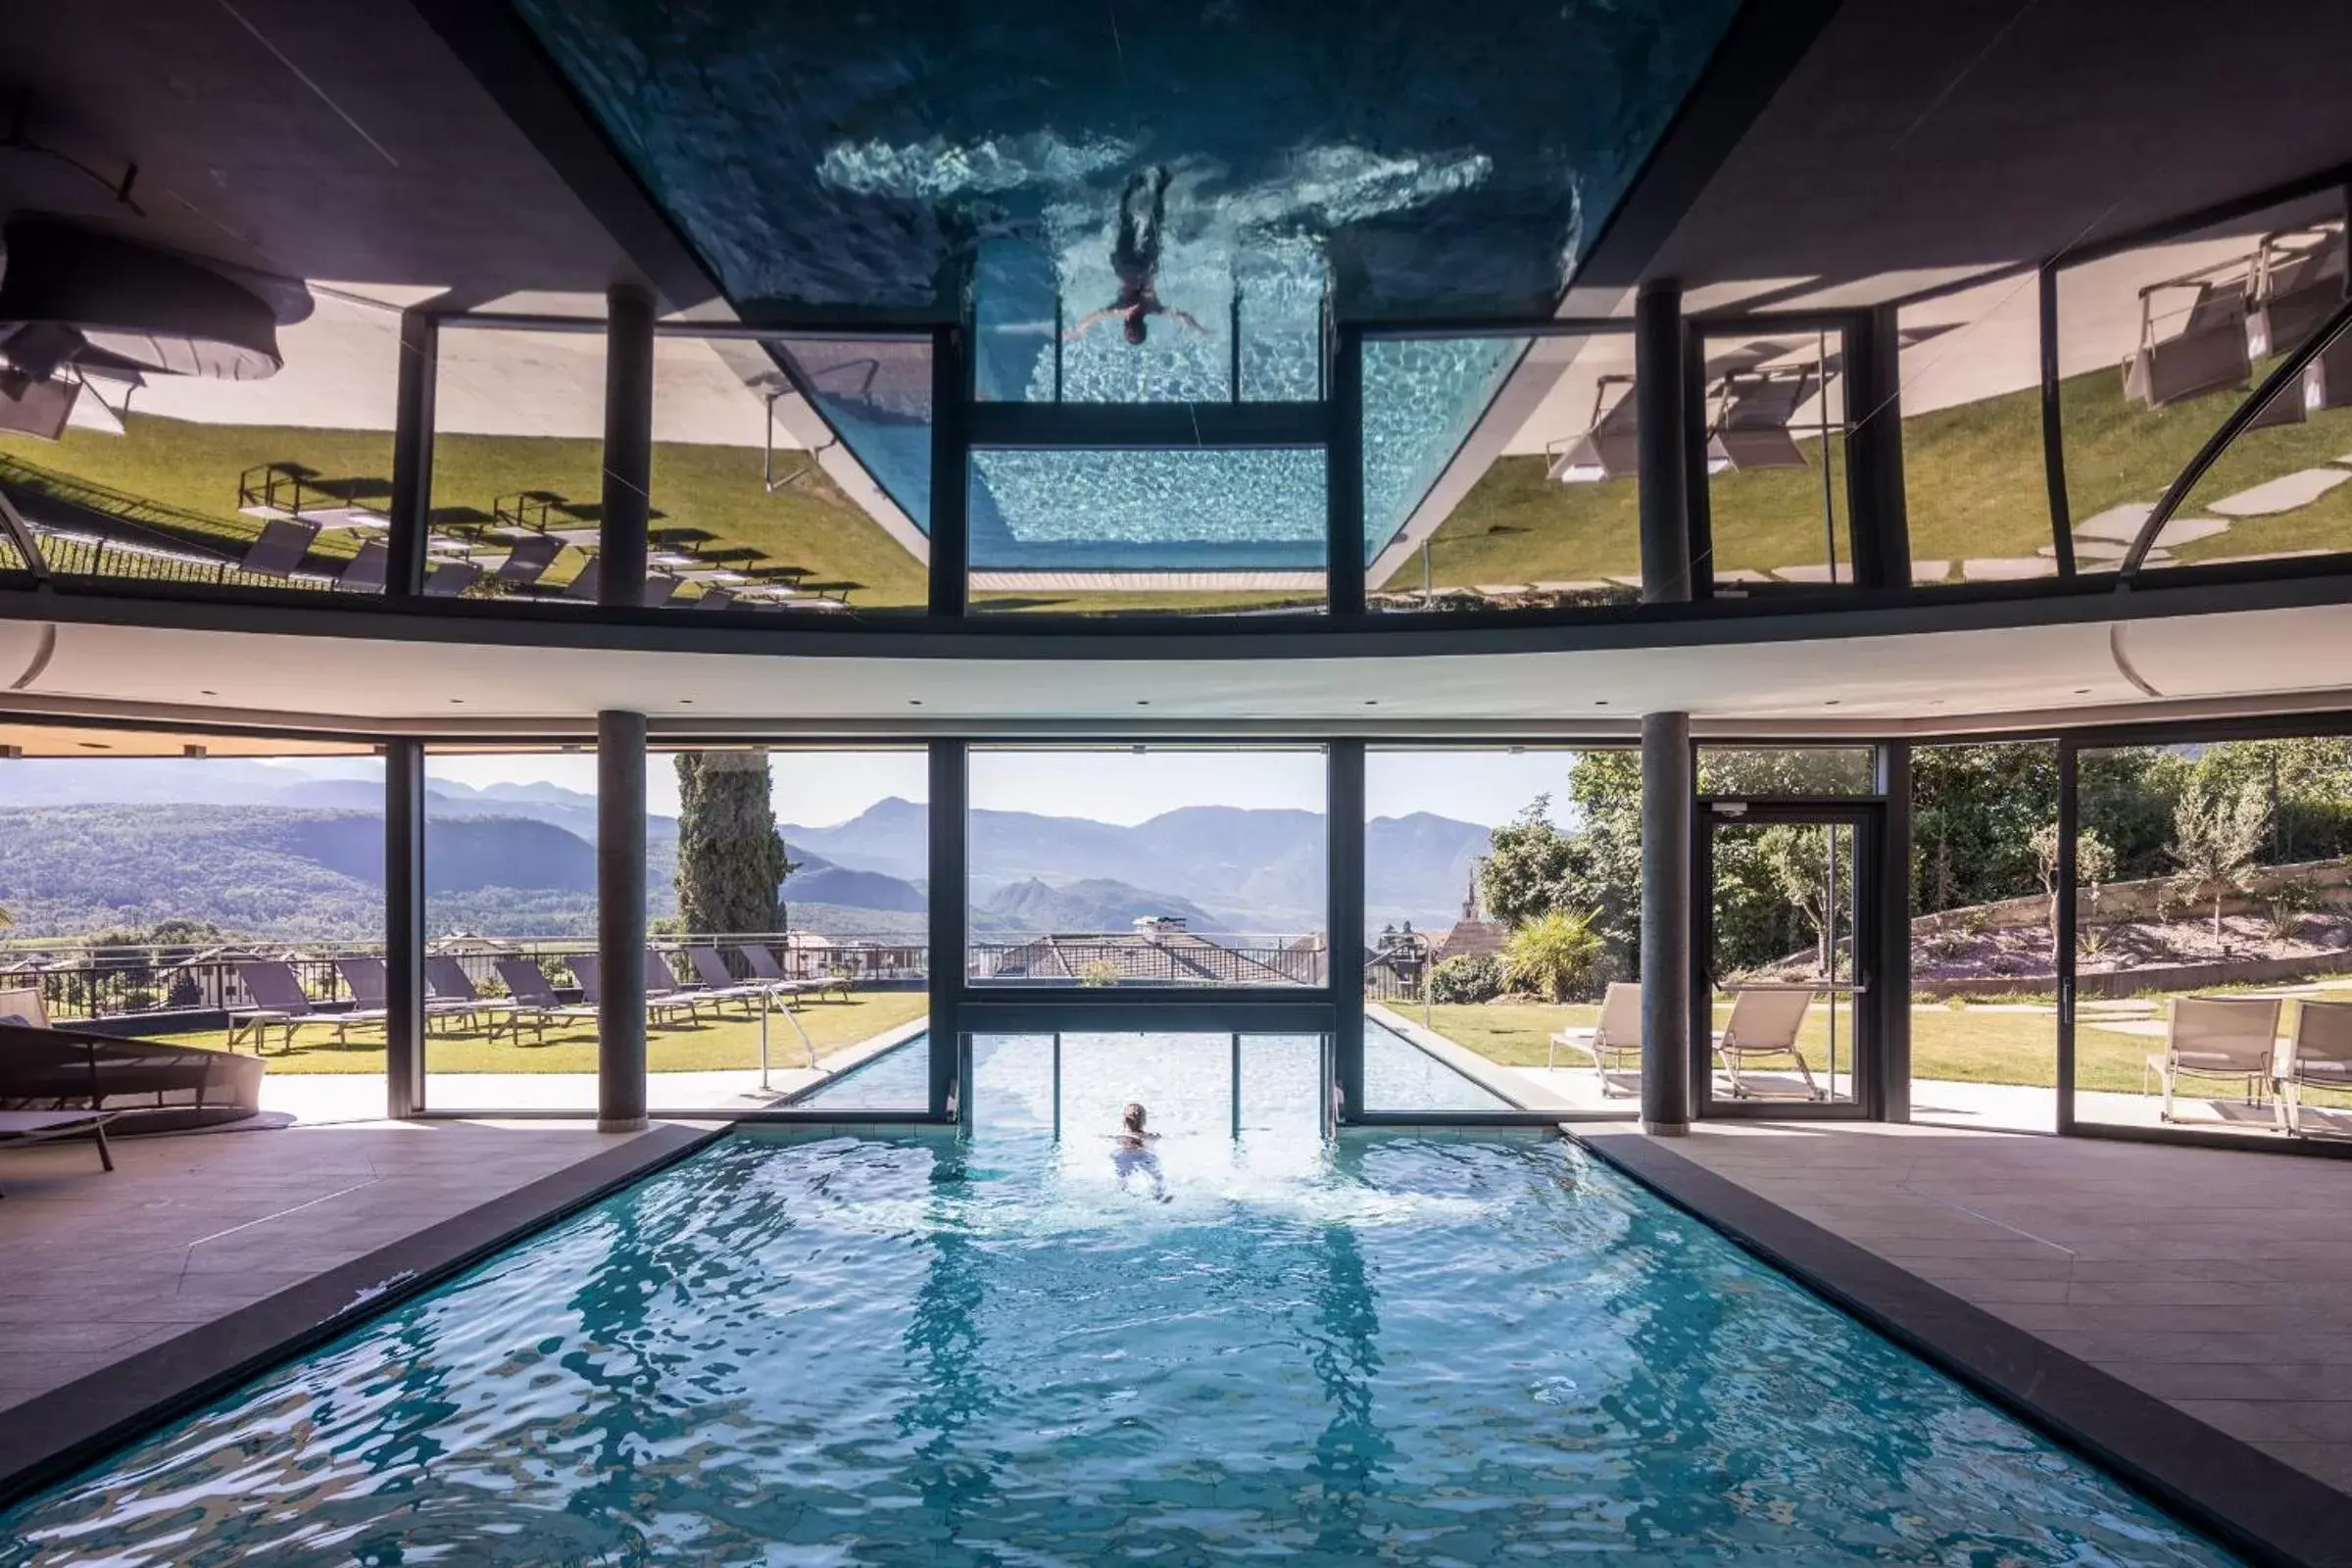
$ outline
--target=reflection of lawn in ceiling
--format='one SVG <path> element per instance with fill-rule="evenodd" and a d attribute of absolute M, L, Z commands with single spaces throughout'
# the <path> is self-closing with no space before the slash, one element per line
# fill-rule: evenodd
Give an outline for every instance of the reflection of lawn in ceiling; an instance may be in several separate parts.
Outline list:
<path fill-rule="evenodd" d="M 1077 614 L 1243 612 L 1281 610 L 1315 612 L 1325 603 L 1320 591 L 1203 592 L 1184 591 L 1040 590 L 974 593 L 970 603 L 975 612 L 1013 612 Z"/>
<path fill-rule="evenodd" d="M 761 454 L 756 449 L 660 442 L 654 453 L 653 497 L 656 529 L 695 530 L 710 536 L 705 553 L 751 550 L 747 564 L 800 566 L 813 583 L 853 583 L 852 606 L 920 605 L 925 597 L 923 567 L 819 472 L 768 495 L 760 482 Z M 0 452 L 37 466 L 182 509 L 214 523 L 212 544 L 242 552 L 260 525 L 236 511 L 237 478 L 242 469 L 266 463 L 298 464 L 327 481 L 364 480 L 359 499 L 380 508 L 388 500 L 391 443 L 385 432 L 206 424 L 133 414 L 122 437 L 72 428 L 59 443 L 0 437 Z M 601 446 L 593 439 L 441 434 L 435 441 L 433 503 L 437 519 L 485 518 L 495 499 L 527 489 L 557 492 L 594 515 L 601 488 Z M 319 555 L 349 555 L 351 535 L 328 533 L 319 541 Z M 575 572 L 582 558 L 570 551 L 546 580 L 560 584 Z M 778 453 L 783 473 L 808 466 L 805 453 Z"/>
<path fill-rule="evenodd" d="M 2050 543 L 2037 388 L 1907 417 L 1903 459 L 1912 554 L 1919 561 L 2030 556 Z M 1485 474 L 1436 533 L 1429 565 L 1439 586 L 1590 579 L 1639 573 L 1637 486 L 1631 478 L 1583 484 L 1550 482 L 1541 456 L 1502 458 Z M 2225 392 L 2152 411 L 2124 399 L 2120 372 L 2103 368 L 2066 381 L 2062 403 L 2071 507 L 2078 522 L 2118 504 L 2156 501 L 2235 404 L 2240 394 Z M 1821 473 L 1807 469 L 1719 474 L 1709 483 L 1719 567 L 1765 570 L 1823 560 Z M 2180 516 L 2257 483 L 2352 454 L 2352 409 L 2315 413 L 2307 422 L 2252 432 L 2233 445 L 2191 496 Z M 2181 563 L 2273 551 L 2352 547 L 2352 483 L 2276 517 L 2235 521 L 2230 531 L 2176 550 Z M 1417 557 L 1391 577 L 1391 587 L 1417 587 L 1421 568 Z"/>

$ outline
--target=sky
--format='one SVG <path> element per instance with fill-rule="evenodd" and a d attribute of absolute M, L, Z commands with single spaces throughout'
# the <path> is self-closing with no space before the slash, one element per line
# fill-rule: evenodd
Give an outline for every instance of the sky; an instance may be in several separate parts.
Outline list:
<path fill-rule="evenodd" d="M 1324 804 L 1323 757 L 1313 750 L 1246 752 L 1154 747 L 1141 754 L 1128 749 L 1030 751 L 982 749 L 971 758 L 970 790 L 974 807 L 1069 816 L 1131 825 L 1184 806 L 1208 805 L 1320 810 Z M 1529 751 L 1372 751 L 1367 761 L 1367 808 L 1372 817 L 1427 812 L 1491 827 L 1511 819 L 1539 794 L 1551 795 L 1554 820 L 1563 821 L 1570 752 Z M 927 800 L 927 761 L 920 751 L 771 752 L 772 801 L 780 821 L 826 827 L 848 820 L 885 798 Z M 499 783 L 549 782 L 592 795 L 597 785 L 593 753 L 432 755 L 427 776 L 481 787 Z M 657 815 L 678 814 L 674 767 L 659 756 L 648 771 L 648 807 Z M 343 768 L 294 758 L 278 765 L 318 776 Z"/>

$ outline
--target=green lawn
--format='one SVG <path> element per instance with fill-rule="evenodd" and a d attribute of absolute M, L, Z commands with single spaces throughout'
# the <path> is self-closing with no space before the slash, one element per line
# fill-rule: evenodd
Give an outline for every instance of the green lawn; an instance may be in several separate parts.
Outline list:
<path fill-rule="evenodd" d="M 1997 1011 L 1984 1007 L 1916 1007 L 1911 1014 L 1913 1075 L 1920 1079 L 2052 1087 L 2055 1082 L 2056 1020 L 2053 1013 Z M 1567 1026 L 1590 1027 L 1598 1015 L 1596 1004 L 1551 1006 L 1495 1004 L 1434 1006 L 1431 1026 L 1441 1035 L 1504 1065 L 1544 1066 L 1549 1035 Z M 2104 1030 L 2083 1019 L 2077 1028 L 2077 1085 L 2084 1090 L 2135 1093 L 2141 1089 L 2143 1063 L 2149 1053 L 2161 1049 L 2162 1039 Z M 1818 1007 L 1801 1039 L 1812 1066 L 1823 1066 L 1824 1027 Z M 2317 1090 L 2306 1096 L 2309 1103 L 2352 1102 Z M 1418 1023 L 1420 1008 L 1397 1004 L 1391 1009 Z M 2291 1007 L 2280 1026 L 2292 1028 Z"/>
<path fill-rule="evenodd" d="M 515 1072 L 584 1073 L 597 1070 L 597 1041 L 592 1022 L 568 1029 L 550 1029 L 544 1043 L 491 1042 L 485 1033 L 433 1030 L 427 1045 L 427 1070 L 438 1073 Z M 656 1028 L 649 1032 L 649 1068 L 656 1072 L 757 1068 L 759 1061 L 760 1019 L 729 1008 L 722 1022 Z M 926 1014 L 929 1000 L 923 991 L 857 993 L 850 1002 L 806 1003 L 795 1014 L 821 1055 L 854 1045 Z M 350 1046 L 337 1046 L 328 1031 L 305 1030 L 291 1052 L 281 1052 L 274 1037 L 266 1062 L 271 1074 L 381 1073 L 385 1066 L 381 1031 L 355 1031 Z M 790 1020 L 777 1012 L 768 1021 L 771 1064 L 779 1068 L 806 1065 L 806 1051 Z M 163 1037 L 172 1043 L 216 1050 L 223 1046 L 220 1030 Z"/>

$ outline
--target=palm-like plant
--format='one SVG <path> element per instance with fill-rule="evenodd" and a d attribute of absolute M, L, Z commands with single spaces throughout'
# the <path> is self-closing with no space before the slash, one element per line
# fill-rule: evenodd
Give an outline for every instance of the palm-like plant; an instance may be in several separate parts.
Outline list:
<path fill-rule="evenodd" d="M 2269 809 L 2263 794 L 2251 781 L 2233 795 L 2224 795 L 2193 775 L 2182 791 L 2175 810 L 2174 840 L 2167 850 L 2177 868 L 2171 884 L 2186 899 L 2211 905 L 2212 932 L 2217 948 L 2223 944 L 2223 905 L 2229 894 L 2249 889 L 2256 858 L 2269 826 Z"/>
<path fill-rule="evenodd" d="M 1605 952 L 1605 943 L 1593 926 L 1597 910 L 1575 915 L 1556 908 L 1525 921 L 1512 932 L 1505 949 L 1506 967 L 1514 985 L 1537 991 L 1559 1003 L 1593 989 Z"/>

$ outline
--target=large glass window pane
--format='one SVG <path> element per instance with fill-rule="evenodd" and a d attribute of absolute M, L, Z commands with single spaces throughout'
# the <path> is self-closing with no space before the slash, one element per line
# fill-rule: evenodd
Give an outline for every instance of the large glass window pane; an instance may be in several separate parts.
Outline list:
<path fill-rule="evenodd" d="M 649 1038 L 649 1102 L 656 1110 L 730 1110 L 810 1101 L 837 1107 L 923 1110 L 927 1103 L 927 758 L 921 750 L 811 751 L 745 747 L 652 753 L 648 761 L 648 898 L 654 958 Z"/>
<path fill-rule="evenodd" d="M 2343 856 L 2352 848 L 2352 752 L 2341 737 L 2293 738 L 2086 750 L 2078 759 L 2076 1117 L 2085 1122 L 2234 1132 L 2262 1138 L 2352 1134 L 2352 926 L 2342 912 Z"/>
<path fill-rule="evenodd" d="M 2209 230 L 2067 270 L 2060 280 L 2060 360 L 2067 482 L 2078 559 L 2094 568 L 2118 563 L 2158 500 L 2208 438 L 2259 381 L 2316 330 L 2344 298 L 2345 253 L 2341 202 L 2330 196 L 2278 207 Z M 2340 343 L 2271 403 L 2200 483 L 2158 539 L 2149 565 L 2283 558 L 2352 549 L 2352 469 L 2336 461 L 2352 450 L 2352 347 Z"/>
<path fill-rule="evenodd" d="M 426 593 L 434 597 L 517 597 L 595 603 L 599 584 L 592 567 L 601 534 L 606 341 L 601 324 L 584 331 L 531 331 L 467 327 L 451 322 L 439 333 Z"/>
<path fill-rule="evenodd" d="M 2054 742 L 1921 747 L 1912 753 L 1911 1094 L 1915 1120 L 2046 1132 L 2055 1130 L 2057 764 Z"/>
<path fill-rule="evenodd" d="M 1367 587 L 1375 610 L 1534 608 L 1636 602 L 1641 588 L 1635 411 L 1631 335 L 1374 339 L 1363 344 L 1363 436 Z"/>
<path fill-rule="evenodd" d="M 1917 584 L 2025 579 L 2054 574 L 2056 567 L 2044 459 L 2040 391 L 2038 279 L 2030 274 L 1964 291 L 1899 312 L 1898 328 L 1903 467 L 1913 581 Z"/>
<path fill-rule="evenodd" d="M 293 752 L 191 735 L 12 726 L 7 745 L 33 754 L 0 761 L 0 1014 L 141 1041 L 137 1059 L 99 1088 L 124 1116 L 117 1132 L 236 1121 L 262 1106 L 306 1120 L 372 1119 L 384 1113 L 382 762 L 367 749 L 320 746 Z M 223 1051 L 244 1058 L 232 1067 L 208 1054 Z"/>
<path fill-rule="evenodd" d="M 1718 596 L 1846 586 L 1854 581 L 1844 449 L 1846 410 L 1842 335 L 1806 333 L 1789 336 L 1711 336 L 1706 343 L 1705 381 L 1708 493 L 1712 547 L 1709 567 Z"/>
<path fill-rule="evenodd" d="M 21 395 L 0 392 L 0 492 L 22 513 L 50 567 L 63 576 L 374 594 L 382 590 L 399 358 L 399 308 L 343 285 L 331 291 L 294 284 L 273 305 L 277 357 L 246 355 L 230 374 L 198 375 L 67 364 Z"/>
<path fill-rule="evenodd" d="M 523 1109 L 595 1113 L 598 1039 L 597 759 L 591 746 L 529 751 L 432 750 L 425 766 L 425 917 L 429 1014 L 425 1049 L 424 1106 L 435 1112 Z"/>
<path fill-rule="evenodd" d="M 1867 746 L 1771 747 L 1701 746 L 1697 753 L 1696 784 L 1700 794 L 1758 797 L 1869 795 L 1875 792 L 1875 757 Z"/>
<path fill-rule="evenodd" d="M 1328 462 L 1321 448 L 979 450 L 972 453 L 969 491 L 973 603 L 977 609 L 1095 612 L 1261 612 L 1322 608 Z"/>
<path fill-rule="evenodd" d="M 1366 760 L 1366 1108 L 1382 1111 L 1497 1108 L 1510 1104 L 1596 1114 L 1632 1114 L 1638 1103 L 1642 1050 L 1639 1013 L 1640 766 L 1633 752 L 1532 748 L 1375 749 Z"/>
<path fill-rule="evenodd" d="M 650 597 L 672 609 L 757 611 L 919 610 L 926 602 L 930 369 L 928 342 L 658 338 L 649 539 Z"/>
<path fill-rule="evenodd" d="M 1153 746 L 1095 750 L 998 748 L 974 750 L 969 760 L 969 971 L 975 984 L 1011 987 L 1312 986 L 1327 982 L 1325 759 L 1321 749 L 1241 750 Z"/>
<path fill-rule="evenodd" d="M 1853 947 L 1859 905 L 1854 825 L 1843 821 L 1752 822 L 1717 819 L 1706 821 L 1711 873 L 1704 896 L 1709 939 L 1698 956 L 1711 1004 L 1711 1097 L 1716 1101 L 1850 1103 L 1856 1096 L 1855 1064 L 1866 1048 L 1857 1032 L 1867 980 L 1858 973 Z"/>

